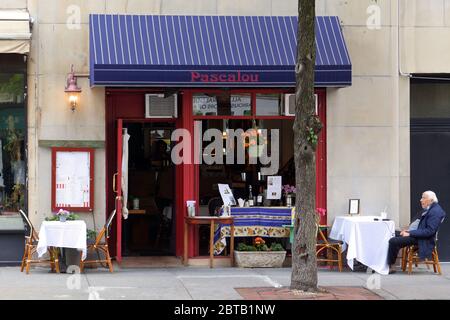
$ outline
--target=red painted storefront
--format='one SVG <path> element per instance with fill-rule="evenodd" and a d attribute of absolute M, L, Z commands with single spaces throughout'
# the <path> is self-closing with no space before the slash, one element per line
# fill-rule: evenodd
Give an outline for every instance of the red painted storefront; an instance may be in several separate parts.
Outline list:
<path fill-rule="evenodd" d="M 126 89 L 106 88 L 106 169 L 106 217 L 115 207 L 116 194 L 113 189 L 113 180 L 121 177 L 113 177 L 118 171 L 118 140 L 121 135 L 120 127 L 123 120 L 127 122 L 173 122 L 176 128 L 183 128 L 188 130 L 193 138 L 194 121 L 201 119 L 264 119 L 268 120 L 277 119 L 293 119 L 293 117 L 285 116 L 254 116 L 256 112 L 255 97 L 256 93 L 292 93 L 292 89 L 234 89 L 229 91 L 233 93 L 250 93 L 252 97 L 252 116 L 194 116 L 192 98 L 194 93 L 214 93 L 220 91 L 219 89 L 181 89 L 177 92 L 178 96 L 178 117 L 174 119 L 145 119 L 145 93 L 162 93 L 164 89 L 152 88 Z M 184 216 L 186 216 L 186 200 L 196 200 L 199 204 L 199 164 L 182 164 L 175 167 L 175 190 L 176 256 L 182 256 L 183 244 L 183 232 Z M 317 207 L 326 208 L 327 183 L 326 178 L 326 89 L 315 89 L 318 96 L 318 114 L 324 126 L 320 136 L 317 154 L 317 170 L 316 199 Z M 110 246 L 112 253 L 120 262 L 121 258 L 121 246 L 117 239 L 121 239 L 121 231 L 122 219 L 119 213 L 117 223 L 113 227 Z M 189 255 L 196 256 L 198 239 L 194 236 L 190 240 Z"/>

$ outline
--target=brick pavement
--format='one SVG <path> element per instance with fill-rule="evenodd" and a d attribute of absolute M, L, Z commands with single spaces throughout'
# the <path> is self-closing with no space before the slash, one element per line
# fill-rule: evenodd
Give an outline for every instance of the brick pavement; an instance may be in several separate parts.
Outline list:
<path fill-rule="evenodd" d="M 380 296 L 364 288 L 358 287 L 320 287 L 321 293 L 313 293 L 303 292 L 296 290 L 292 290 L 287 287 L 278 288 L 268 287 L 256 287 L 254 288 L 236 288 L 236 290 L 245 300 L 384 300 Z"/>

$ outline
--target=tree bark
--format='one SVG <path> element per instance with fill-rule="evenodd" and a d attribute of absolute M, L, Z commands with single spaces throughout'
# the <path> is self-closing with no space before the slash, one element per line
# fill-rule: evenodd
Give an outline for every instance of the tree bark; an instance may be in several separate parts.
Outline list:
<path fill-rule="evenodd" d="M 294 134 L 294 151 L 296 186 L 296 213 L 294 225 L 294 239 L 292 249 L 292 264 L 291 289 L 314 292 L 318 291 L 317 282 L 316 245 L 317 238 L 315 197 L 316 185 L 316 172 L 315 153 L 318 135 L 322 126 L 315 113 L 314 90 L 315 48 L 315 0 L 298 0 L 297 58 L 296 65 L 296 92 L 295 119 L 293 128 Z"/>

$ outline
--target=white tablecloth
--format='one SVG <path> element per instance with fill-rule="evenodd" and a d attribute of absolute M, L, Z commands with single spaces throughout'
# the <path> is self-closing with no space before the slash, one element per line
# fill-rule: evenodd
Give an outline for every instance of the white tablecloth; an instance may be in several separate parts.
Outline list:
<path fill-rule="evenodd" d="M 347 247 L 347 264 L 353 269 L 354 258 L 355 259 L 379 273 L 384 275 L 389 273 L 389 267 L 387 263 L 387 255 L 389 243 L 389 239 L 395 236 L 395 225 L 394 221 L 381 221 L 381 218 L 377 216 L 339 216 L 335 218 L 329 237 L 333 239 L 344 241 L 344 251 Z M 374 221 L 374 218 L 378 218 L 380 221 Z"/>
<path fill-rule="evenodd" d="M 86 260 L 87 251 L 86 232 L 86 223 L 80 219 L 75 221 L 68 221 L 64 222 L 54 221 L 46 221 L 42 222 L 39 233 L 39 241 L 37 247 L 38 256 L 41 257 L 47 251 L 47 247 L 53 247 L 74 248 L 82 251 L 82 260 Z"/>

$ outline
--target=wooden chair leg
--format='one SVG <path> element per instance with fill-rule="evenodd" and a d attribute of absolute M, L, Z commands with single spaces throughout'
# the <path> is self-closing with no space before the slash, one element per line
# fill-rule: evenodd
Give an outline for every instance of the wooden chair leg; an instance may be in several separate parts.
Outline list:
<path fill-rule="evenodd" d="M 408 274 L 411 274 L 412 273 L 413 257 L 414 253 L 412 249 L 409 249 L 408 258 Z"/>
<path fill-rule="evenodd" d="M 438 253 L 435 247 L 433 254 L 434 252 L 434 261 L 436 266 L 437 272 L 440 275 L 442 275 L 441 269 L 438 256 Z"/>
<path fill-rule="evenodd" d="M 408 249 L 409 248 L 406 247 L 402 248 L 402 253 L 401 266 L 403 273 L 406 269 L 407 259 L 408 252 Z"/>
<path fill-rule="evenodd" d="M 20 272 L 21 271 L 22 273 L 26 264 L 26 261 L 28 257 L 27 254 L 28 248 L 28 244 L 26 244 L 24 250 L 23 258 L 22 259 Z"/>
<path fill-rule="evenodd" d="M 328 246 L 326 250 L 327 260 L 333 260 L 332 258 L 333 254 L 331 249 Z M 331 270 L 333 270 L 334 266 L 334 262 L 332 261 L 328 261 L 327 263 Z"/>
<path fill-rule="evenodd" d="M 80 269 L 80 273 L 83 273 L 84 269 L 84 261 L 82 259 L 83 252 L 80 252 L 80 259 L 79 263 Z"/>
<path fill-rule="evenodd" d="M 109 270 L 112 274 L 113 271 L 113 268 L 110 255 L 109 252 L 109 250 L 107 246 L 105 252 L 106 253 L 106 257 L 109 268 Z"/>
<path fill-rule="evenodd" d="M 58 249 L 54 249 L 54 261 L 56 272 L 56 273 L 60 273 L 59 262 L 59 254 Z"/>
<path fill-rule="evenodd" d="M 27 253 L 26 268 L 26 274 L 29 274 L 30 265 L 31 261 L 30 263 L 32 257 L 31 256 L 31 246 L 29 245 L 27 249 Z"/>
<path fill-rule="evenodd" d="M 338 258 L 338 262 L 339 272 L 342 272 L 342 252 L 340 248 L 339 247 Z"/>
<path fill-rule="evenodd" d="M 55 265 L 56 265 L 55 263 L 54 256 L 51 252 L 49 253 L 50 257 L 50 267 L 52 272 L 56 271 L 55 270 Z"/>

